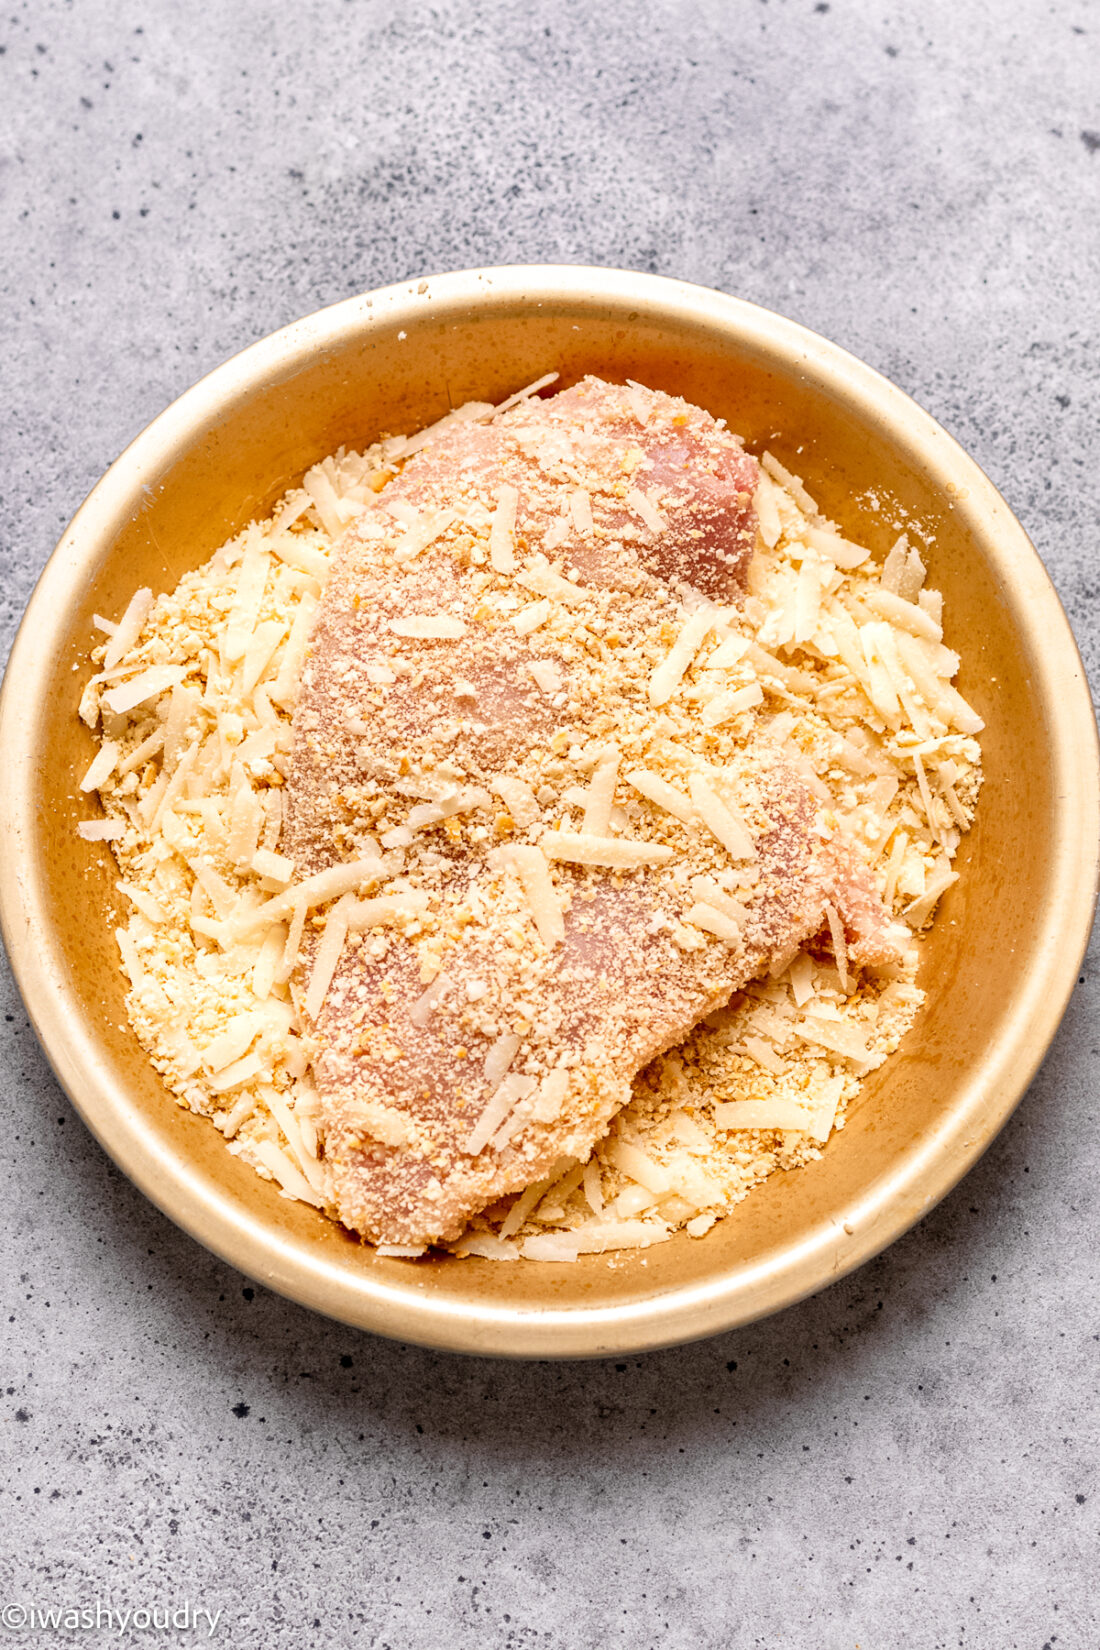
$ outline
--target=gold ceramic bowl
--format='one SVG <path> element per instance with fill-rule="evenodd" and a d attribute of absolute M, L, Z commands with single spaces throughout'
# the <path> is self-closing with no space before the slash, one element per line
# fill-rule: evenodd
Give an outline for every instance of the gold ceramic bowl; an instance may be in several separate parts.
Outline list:
<path fill-rule="evenodd" d="M 737 300 L 667 279 L 603 270 L 535 266 L 448 275 L 355 298 L 288 327 L 220 367 L 162 414 L 117 461 L 79 511 L 43 573 L 14 647 L 0 705 L 0 910 L 4 938 L 31 1017 L 56 1074 L 96 1137 L 140 1188 L 193 1236 L 264 1284 L 330 1315 L 390 1336 L 466 1351 L 541 1357 L 609 1354 L 699 1337 L 767 1314 L 835 1280 L 903 1233 L 955 1184 L 997 1132 L 1025 1090 L 1061 1018 L 1087 938 L 1096 884 L 1098 772 L 1095 726 L 1079 656 L 1054 591 L 1025 534 L 987 478 L 929 416 L 865 365 L 799 326 Z M 645 1252 L 559 1264 L 381 1260 L 311 1208 L 287 1201 L 229 1154 L 212 1126 L 175 1106 L 127 1029 L 113 923 L 119 902 L 109 853 L 74 834 L 88 807 L 76 788 L 95 748 L 75 709 L 87 674 L 93 611 L 117 615 L 139 584 L 165 591 L 337 445 L 365 446 L 381 432 L 413 431 L 466 399 L 496 400 L 554 366 L 566 383 L 587 372 L 643 382 L 697 402 L 794 468 L 847 532 L 881 552 L 896 532 L 883 521 L 902 513 L 931 544 L 930 579 L 946 596 L 947 640 L 962 653 L 961 690 L 986 720 L 981 808 L 924 957 L 925 1008 L 902 1049 L 872 1079 L 820 1163 L 770 1180 L 700 1242 L 683 1235 Z"/>

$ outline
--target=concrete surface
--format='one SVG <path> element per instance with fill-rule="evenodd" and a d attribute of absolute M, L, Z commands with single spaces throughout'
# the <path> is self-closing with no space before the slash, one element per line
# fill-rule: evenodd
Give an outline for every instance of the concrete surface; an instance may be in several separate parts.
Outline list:
<path fill-rule="evenodd" d="M 269 1650 L 306 1644 L 416 1649 L 799 1646 L 809 1650 L 1073 1650 L 1098 1644 L 1097 986 L 1089 967 L 1039 1080 L 979 1168 L 921 1227 L 851 1279 L 771 1321 L 709 1343 L 615 1364 L 522 1367 L 433 1355 L 345 1331 L 253 1287 L 169 1226 L 107 1163 L 57 1091 L 6 975 L 0 1062 L 3 1312 L 0 1604 L 221 1611 L 213 1640 Z M 1100 14 L 1085 0 L 926 0 L 917 8 L 866 0 L 378 4 L 10 0 L 0 27 L 4 425 L 1 595 L 4 648 L 37 574 L 79 499 L 136 431 L 200 374 L 258 336 L 319 305 L 396 278 L 484 262 L 567 260 L 658 270 L 741 294 L 795 317 L 851 348 L 916 395 L 987 468 L 1033 535 L 1096 664 L 1097 344 Z M 141 1619 L 87 1631 L 90 1642 L 141 1640 Z M 75 1642 L 51 1627 L 25 1642 Z"/>

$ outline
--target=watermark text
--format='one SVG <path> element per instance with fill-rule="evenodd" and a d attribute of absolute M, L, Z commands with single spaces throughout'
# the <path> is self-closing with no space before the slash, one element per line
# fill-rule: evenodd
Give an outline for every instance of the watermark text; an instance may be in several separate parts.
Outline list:
<path fill-rule="evenodd" d="M 222 1615 L 221 1609 L 209 1610 L 186 1601 L 174 1606 L 141 1606 L 126 1608 L 109 1605 L 97 1600 L 90 1604 L 52 1604 L 12 1602 L 0 1605 L 0 1631 L 29 1634 L 48 1630 L 76 1635 L 91 1632 L 108 1633 L 120 1639 L 134 1633 L 187 1633 L 213 1639 Z"/>

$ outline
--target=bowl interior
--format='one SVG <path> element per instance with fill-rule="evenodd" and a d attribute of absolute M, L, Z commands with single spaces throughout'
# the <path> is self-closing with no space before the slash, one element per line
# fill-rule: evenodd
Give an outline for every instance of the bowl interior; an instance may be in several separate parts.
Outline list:
<path fill-rule="evenodd" d="M 60 1007 L 40 1029 L 69 1091 L 109 1148 L 172 1216 L 257 1276 L 348 1321 L 440 1343 L 502 1351 L 593 1352 L 673 1338 L 720 1325 L 704 1304 L 668 1334 L 656 1326 L 662 1298 L 722 1295 L 721 1323 L 741 1321 L 821 1285 L 911 1222 L 955 1180 L 1011 1106 L 995 1055 L 1020 1013 L 1028 971 L 1044 967 L 1060 825 L 1055 749 L 1059 714 L 1032 609 L 1015 578 L 1015 559 L 1031 555 L 1016 524 L 979 473 L 916 407 L 892 390 L 894 417 L 863 395 L 855 364 L 799 332 L 738 304 L 717 310 L 654 292 L 664 284 L 621 277 L 620 292 L 531 294 L 515 281 L 361 301 L 316 336 L 300 335 L 277 357 L 246 353 L 179 404 L 128 453 L 69 531 L 70 576 L 64 601 L 32 612 L 38 693 L 24 730 L 33 821 L 18 851 L 34 872 Z M 799 473 L 830 515 L 881 556 L 903 526 L 927 556 L 930 582 L 946 595 L 946 641 L 963 655 L 959 687 L 984 718 L 985 781 L 978 820 L 960 855 L 961 880 L 946 896 L 922 966 L 928 1001 L 904 1047 L 874 1076 L 819 1164 L 773 1177 L 700 1242 L 682 1236 L 641 1254 L 585 1258 L 574 1265 L 502 1265 L 476 1260 L 383 1261 L 312 1210 L 284 1199 L 231 1156 L 212 1127 L 175 1106 L 127 1030 L 113 924 L 121 902 L 109 853 L 75 838 L 75 822 L 90 811 L 76 789 L 95 747 L 74 711 L 88 667 L 92 612 L 116 616 L 139 584 L 166 590 L 334 448 L 418 428 L 465 399 L 498 399 L 554 366 L 567 384 L 587 372 L 640 381 L 696 401 Z M 78 1052 L 96 1068 L 93 1093 L 69 1068 Z M 642 1308 L 647 1330 L 615 1328 L 623 1308 Z M 933 431 L 944 451 L 930 459 Z M 110 1119 L 96 1097 L 110 1093 Z"/>

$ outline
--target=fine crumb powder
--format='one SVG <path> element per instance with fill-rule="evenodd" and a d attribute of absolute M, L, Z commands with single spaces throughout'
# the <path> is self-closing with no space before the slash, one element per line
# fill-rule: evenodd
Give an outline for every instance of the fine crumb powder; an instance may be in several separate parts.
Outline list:
<path fill-rule="evenodd" d="M 681 1228 L 698 1239 L 766 1176 L 817 1159 L 868 1075 L 896 1049 L 919 1008 L 919 937 L 955 875 L 950 863 L 972 818 L 980 781 L 979 722 L 952 684 L 959 660 L 942 642 L 942 598 L 925 588 L 923 559 L 903 536 L 880 564 L 821 515 L 800 480 L 765 453 L 756 504 L 760 532 L 742 611 L 685 611 L 655 649 L 647 715 L 667 717 L 665 755 L 627 771 L 607 736 L 581 751 L 549 745 L 541 773 L 483 788 L 408 784 L 403 816 L 379 793 L 377 835 L 347 846 L 351 863 L 309 878 L 281 850 L 294 706 L 334 543 L 432 433 L 324 459 L 264 522 L 253 523 L 165 596 L 140 590 L 92 656 L 97 666 L 80 711 L 101 742 L 82 785 L 106 813 L 77 827 L 84 838 L 107 842 L 119 866 L 122 919 L 117 931 L 132 1027 L 173 1095 L 217 1126 L 231 1149 L 287 1194 L 337 1214 L 311 1069 L 317 1051 L 305 1029 L 346 945 L 383 956 L 395 931 L 421 945 L 424 993 L 415 1007 L 426 1023 L 454 986 L 431 962 L 431 833 L 480 816 L 501 843 L 494 864 L 517 907 L 552 945 L 562 922 L 551 871 L 556 861 L 597 867 L 611 877 L 673 853 L 651 837 L 644 859 L 633 828 L 643 808 L 670 822 L 701 817 L 723 854 L 741 852 L 746 822 L 679 759 L 690 720 L 737 743 L 771 740 L 858 849 L 887 908 L 914 936 L 895 965 L 852 971 L 835 920 L 771 977 L 755 981 L 637 1076 L 631 1099 L 592 1154 L 479 1214 L 451 1249 L 488 1258 L 562 1260 L 659 1243 Z M 513 490 L 503 486 L 483 520 L 408 520 L 399 554 L 411 560 L 458 532 L 472 559 L 516 580 L 505 595 L 485 584 L 496 622 L 546 642 L 538 687 L 551 703 L 560 690 L 554 651 L 575 647 L 577 591 L 545 558 L 518 567 Z M 685 951 L 737 932 L 745 886 L 718 871 L 685 887 L 679 908 L 654 915 Z M 445 613 L 393 621 L 394 651 L 371 667 L 380 696 L 401 669 L 401 636 L 459 637 L 461 621 Z M 533 1103 L 507 1047 L 494 1047 L 500 1130 L 508 1130 L 509 1107 Z M 415 1134 L 398 1110 L 376 1105 L 362 1126 L 397 1147 Z M 647 531 L 661 528 L 660 503 L 635 490 L 626 499 Z M 568 509 L 578 532 L 592 532 L 591 498 L 576 488 Z M 314 957 L 309 1004 L 299 998 L 296 967 L 306 953 Z M 485 983 L 469 979 L 462 987 L 474 1006 Z M 552 852 L 537 846 L 552 823 Z"/>

